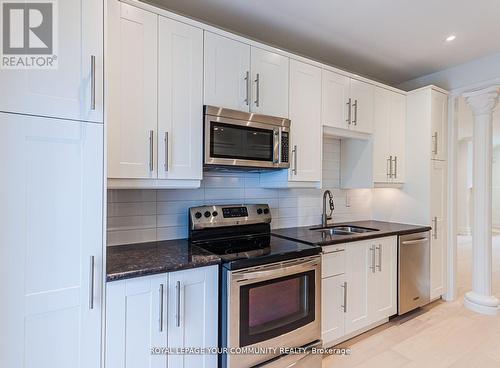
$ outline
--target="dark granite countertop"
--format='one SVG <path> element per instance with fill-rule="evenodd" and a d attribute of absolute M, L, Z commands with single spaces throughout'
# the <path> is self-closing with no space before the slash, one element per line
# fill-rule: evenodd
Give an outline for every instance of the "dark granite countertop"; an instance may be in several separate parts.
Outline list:
<path fill-rule="evenodd" d="M 162 273 L 217 264 L 221 261 L 219 257 L 200 248 L 190 244 L 187 239 L 152 242 L 126 245 L 111 246 L 107 248 L 107 281 L 113 281 L 142 276 Z"/>
<path fill-rule="evenodd" d="M 332 235 L 325 236 L 319 231 L 312 231 L 310 229 L 318 226 L 298 227 L 271 230 L 273 235 L 309 244 L 322 245 L 328 245 L 345 243 L 382 237 L 408 234 L 427 231 L 431 230 L 431 227 L 427 226 L 412 225 L 396 223 L 376 221 L 356 221 L 354 222 L 329 224 L 330 227 L 334 226 L 351 225 L 359 227 L 374 229 L 379 230 L 373 232 L 349 235 Z"/>

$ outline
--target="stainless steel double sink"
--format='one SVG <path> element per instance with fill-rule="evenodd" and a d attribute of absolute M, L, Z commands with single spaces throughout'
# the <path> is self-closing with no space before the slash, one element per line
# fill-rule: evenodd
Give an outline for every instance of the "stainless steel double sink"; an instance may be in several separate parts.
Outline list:
<path fill-rule="evenodd" d="M 309 230 L 315 231 L 322 232 L 323 235 L 328 236 L 338 236 L 353 235 L 379 231 L 378 229 L 365 228 L 356 226 L 342 225 L 337 226 L 323 227 L 316 227 Z"/>

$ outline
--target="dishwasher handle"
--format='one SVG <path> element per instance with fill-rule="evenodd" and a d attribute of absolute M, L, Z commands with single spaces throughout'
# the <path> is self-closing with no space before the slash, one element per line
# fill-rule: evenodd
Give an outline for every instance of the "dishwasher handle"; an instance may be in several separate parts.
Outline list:
<path fill-rule="evenodd" d="M 415 244 L 424 243 L 430 240 L 426 237 L 427 238 L 422 238 L 411 240 L 402 241 L 401 244 L 404 245 L 408 245 Z"/>

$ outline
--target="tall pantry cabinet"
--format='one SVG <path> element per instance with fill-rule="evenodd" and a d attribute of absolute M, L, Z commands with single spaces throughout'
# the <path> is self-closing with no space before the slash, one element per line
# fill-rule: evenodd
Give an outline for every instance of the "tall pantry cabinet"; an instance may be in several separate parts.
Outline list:
<path fill-rule="evenodd" d="M 103 62 L 103 0 L 66 0 L 59 2 L 58 32 L 55 36 L 59 43 L 59 65 L 57 70 L 0 70 L 0 169 L 4 174 L 0 183 L 0 269 L 2 302 L 0 308 L 0 367 L 38 367 L 42 368 L 101 367 L 101 333 L 103 262 L 103 193 L 104 189 L 103 84 L 102 80 Z"/>
<path fill-rule="evenodd" d="M 447 158 L 448 95 L 445 91 L 433 86 L 429 86 L 407 93 L 407 159 L 409 163 L 407 173 L 407 183 L 404 190 L 414 199 L 412 209 L 414 218 L 408 220 L 415 223 L 430 224 L 432 228 L 431 235 L 431 257 L 430 262 L 431 276 L 431 299 L 436 299 L 442 296 L 446 291 L 447 251 L 447 185 L 448 181 Z"/>

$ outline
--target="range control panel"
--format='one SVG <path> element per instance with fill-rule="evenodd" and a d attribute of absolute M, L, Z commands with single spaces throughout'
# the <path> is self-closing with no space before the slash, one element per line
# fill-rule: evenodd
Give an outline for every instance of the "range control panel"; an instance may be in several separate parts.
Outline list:
<path fill-rule="evenodd" d="M 270 209 L 268 204 L 251 204 L 247 205 L 217 205 L 193 207 L 189 209 L 190 223 L 192 229 L 198 229 L 251 224 L 270 223 L 272 219 Z"/>

